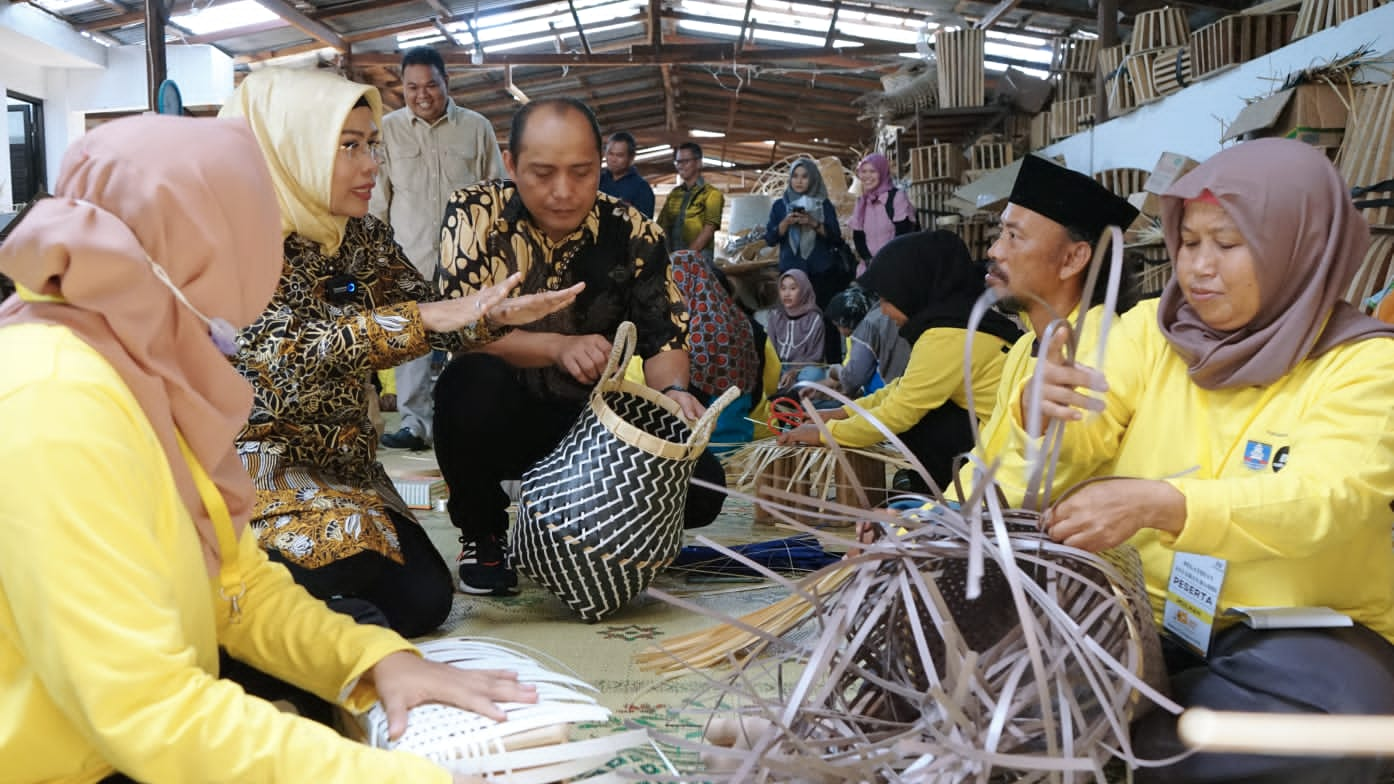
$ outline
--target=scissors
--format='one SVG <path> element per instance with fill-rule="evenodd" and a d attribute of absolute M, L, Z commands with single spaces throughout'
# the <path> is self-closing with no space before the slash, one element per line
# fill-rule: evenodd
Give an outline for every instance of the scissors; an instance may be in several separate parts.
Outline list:
<path fill-rule="evenodd" d="M 784 432 L 791 430 L 807 422 L 808 418 L 804 411 L 800 402 L 793 397 L 781 396 L 771 400 L 769 408 L 769 417 L 767 424 L 771 431 Z"/>

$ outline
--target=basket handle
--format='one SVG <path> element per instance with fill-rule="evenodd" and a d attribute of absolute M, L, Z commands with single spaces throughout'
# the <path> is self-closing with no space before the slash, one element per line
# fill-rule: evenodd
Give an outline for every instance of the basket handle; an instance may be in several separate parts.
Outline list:
<path fill-rule="evenodd" d="M 624 380 L 627 368 L 636 348 L 636 328 L 632 322 L 624 321 L 618 327 L 612 347 L 611 353 L 600 379 L 595 388 L 597 392 L 609 391 L 617 388 Z"/>
<path fill-rule="evenodd" d="M 724 393 L 711 403 L 703 414 L 692 427 L 691 434 L 688 440 L 688 448 L 690 452 L 699 452 L 705 449 L 710 439 L 720 415 L 728 405 L 736 399 L 742 393 L 738 387 L 732 386 L 727 388 Z"/>

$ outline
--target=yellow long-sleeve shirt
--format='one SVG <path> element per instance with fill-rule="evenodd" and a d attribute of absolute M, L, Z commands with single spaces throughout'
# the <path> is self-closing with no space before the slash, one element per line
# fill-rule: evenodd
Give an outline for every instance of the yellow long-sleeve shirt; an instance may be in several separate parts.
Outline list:
<path fill-rule="evenodd" d="M 961 328 L 942 327 L 925 331 L 915 342 L 904 374 L 873 394 L 859 399 L 858 403 L 895 433 L 902 433 L 917 424 L 925 414 L 951 401 L 967 410 L 968 404 L 963 371 L 964 345 L 969 333 Z M 972 367 L 972 390 L 976 412 L 981 420 L 991 415 L 1006 354 L 1007 341 L 979 331 L 974 337 Z M 849 418 L 828 422 L 829 432 L 838 444 L 853 448 L 869 446 L 884 440 L 884 436 L 869 420 L 848 410 Z"/>
<path fill-rule="evenodd" d="M 994 393 L 994 404 L 990 417 L 980 420 L 980 437 L 982 446 L 979 455 L 985 465 L 991 465 L 996 458 L 1012 450 L 1024 450 L 1024 444 L 1015 440 L 1012 424 L 1012 410 L 1018 406 L 1019 392 L 1036 368 L 1035 342 L 1037 338 L 1028 319 L 1023 319 L 1029 331 L 1012 345 L 1004 361 L 998 386 Z M 1020 464 L 1009 470 L 1010 463 L 1003 463 L 994 475 L 994 480 L 1011 506 L 1020 506 L 1025 493 L 1028 477 Z M 1078 341 L 1079 361 L 1092 366 L 1096 361 L 1092 353 L 1105 308 L 1101 304 L 1087 311 L 1084 327 Z M 967 494 L 974 485 L 973 476 L 974 466 L 967 462 L 959 471 L 959 484 Z M 1073 326 L 1078 316 L 1078 306 L 1068 314 L 1068 322 Z"/>
<path fill-rule="evenodd" d="M 1390 547 L 1394 470 L 1394 340 L 1378 338 L 1347 344 L 1300 365 L 1267 387 L 1206 390 L 1190 382 L 1184 360 L 1169 346 L 1156 324 L 1157 304 L 1144 302 L 1122 317 L 1110 336 L 1103 370 L 1109 385 L 1104 412 L 1067 425 L 1057 489 L 1089 476 L 1122 476 L 1166 480 L 1186 496 L 1186 526 L 1178 536 L 1146 528 L 1131 539 L 1142 556 L 1149 591 L 1159 620 L 1174 551 L 1200 553 L 1229 561 L 1218 606 L 1329 606 L 1394 641 L 1394 550 Z M 1012 425 L 1024 439 L 1019 412 L 1015 411 Z"/>
<path fill-rule="evenodd" d="M 450 781 L 446 771 L 413 755 L 373 749 L 346 740 L 326 727 L 284 713 L 217 677 L 219 643 L 231 655 L 355 710 L 367 709 L 376 695 L 357 678 L 383 656 L 411 646 L 389 630 L 355 624 L 308 595 L 243 532 L 236 555 L 246 586 L 241 619 L 234 623 L 206 571 L 194 526 L 183 506 L 158 439 L 128 387 L 103 358 L 64 327 L 23 325 L 0 329 L 0 418 L 7 442 L 0 459 L 0 782 L 95 782 L 117 770 L 144 782 Z"/>

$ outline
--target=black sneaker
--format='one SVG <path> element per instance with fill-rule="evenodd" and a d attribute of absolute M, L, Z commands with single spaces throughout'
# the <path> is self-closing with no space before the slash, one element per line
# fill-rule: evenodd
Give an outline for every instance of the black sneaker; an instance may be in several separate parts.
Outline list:
<path fill-rule="evenodd" d="M 508 565 L 508 554 L 502 537 L 494 535 L 477 542 L 468 542 L 461 538 L 462 551 L 459 557 L 459 589 L 468 594 L 506 596 L 515 594 L 518 583 L 516 572 Z"/>
<path fill-rule="evenodd" d="M 403 427 L 396 432 L 383 435 L 380 440 L 381 445 L 388 448 L 401 449 L 408 449 L 412 451 L 421 451 L 428 448 L 427 443 L 419 436 L 413 433 L 409 428 Z"/>

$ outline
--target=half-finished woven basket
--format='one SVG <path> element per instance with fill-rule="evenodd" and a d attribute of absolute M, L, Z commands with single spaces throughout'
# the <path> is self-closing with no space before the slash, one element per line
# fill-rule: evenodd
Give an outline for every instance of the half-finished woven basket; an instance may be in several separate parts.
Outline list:
<path fill-rule="evenodd" d="M 542 784 L 575 777 L 605 765 L 618 751 L 647 743 L 644 731 L 632 731 L 580 741 L 570 741 L 573 726 L 582 723 L 606 722 L 612 713 L 593 698 L 597 689 L 574 677 L 549 670 L 535 660 L 497 644 L 462 637 L 425 642 L 418 647 L 426 658 L 463 669 L 499 669 L 517 672 L 520 682 L 536 686 L 539 700 L 536 704 L 502 703 L 508 719 L 500 723 L 467 710 L 439 704 L 425 704 L 410 710 L 406 732 L 396 741 L 388 740 L 387 714 L 379 702 L 355 720 L 363 742 L 378 748 L 414 752 L 456 773 L 483 776 L 513 784 Z"/>

